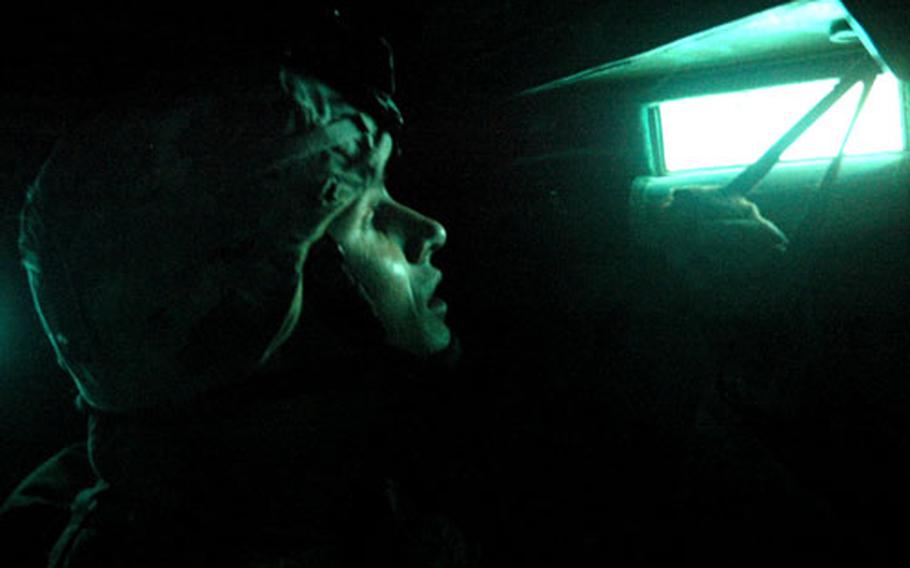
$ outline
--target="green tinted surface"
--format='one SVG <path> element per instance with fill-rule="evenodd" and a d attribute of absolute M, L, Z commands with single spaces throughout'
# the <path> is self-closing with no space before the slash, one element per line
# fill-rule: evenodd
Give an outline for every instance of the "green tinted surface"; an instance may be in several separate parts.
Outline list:
<path fill-rule="evenodd" d="M 834 87 L 836 78 L 743 91 L 688 98 L 665 102 L 659 105 L 665 167 L 669 171 L 675 171 L 749 164 L 756 160 L 823 97 Z M 857 155 L 899 151 L 904 147 L 899 83 L 892 74 L 878 76 L 845 150 L 846 155 Z M 857 84 L 795 142 L 782 156 L 782 160 L 789 161 L 831 157 L 837 153 L 861 93 L 863 85 Z"/>

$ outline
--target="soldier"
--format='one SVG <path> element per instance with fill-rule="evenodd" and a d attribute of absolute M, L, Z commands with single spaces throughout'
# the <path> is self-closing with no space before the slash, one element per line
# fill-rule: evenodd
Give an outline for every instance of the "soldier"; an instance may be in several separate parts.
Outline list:
<path fill-rule="evenodd" d="M 435 293 L 442 276 L 431 260 L 447 238 L 442 224 L 396 201 L 386 187 L 386 169 L 401 118 L 392 100 L 391 55 L 383 41 L 366 41 L 333 17 L 317 44 L 287 48 L 275 59 L 211 70 L 169 87 L 157 85 L 74 129 L 58 145 L 29 191 L 22 215 L 21 248 L 37 310 L 60 363 L 76 383 L 89 424 L 88 443 L 67 448 L 25 480 L 4 506 L 4 532 L 38 562 L 59 566 L 157 566 L 162 565 L 315 566 L 358 565 L 373 561 L 421 565 L 443 559 L 450 566 L 469 562 L 464 541 L 448 519 L 416 508 L 399 488 L 395 454 L 413 454 L 414 401 L 433 388 L 412 379 L 455 351 L 444 302 Z"/>

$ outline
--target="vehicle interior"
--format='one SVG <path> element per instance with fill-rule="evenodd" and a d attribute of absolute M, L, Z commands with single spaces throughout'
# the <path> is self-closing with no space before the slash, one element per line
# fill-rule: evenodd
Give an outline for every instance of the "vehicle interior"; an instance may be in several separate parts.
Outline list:
<path fill-rule="evenodd" d="M 396 53 L 399 104 L 405 115 L 400 157 L 390 173 L 390 191 L 402 201 L 442 221 L 450 237 L 437 262 L 446 275 L 442 286 L 464 353 L 460 371 L 474 404 L 463 409 L 466 430 L 483 430 L 494 470 L 479 501 L 502 503 L 480 523 L 524 564 L 573 565 L 591 557 L 645 561 L 676 558 L 709 561 L 749 558 L 851 559 L 875 566 L 903 553 L 910 470 L 910 312 L 910 171 L 907 146 L 910 16 L 901 3 L 882 0 L 631 2 L 574 0 L 558 3 L 469 2 L 397 2 L 359 14 L 388 38 Z M 26 27 L 49 30 L 39 48 L 13 58 L 0 91 L 3 209 L 0 326 L 0 430 L 3 442 L 0 488 L 4 493 L 57 448 L 85 434 L 73 401 L 75 390 L 55 362 L 34 313 L 16 247 L 21 196 L 68 119 L 97 94 L 107 41 L 127 41 L 123 27 L 135 14 L 80 15 Z M 697 221 L 668 237 L 662 217 L 675 190 L 693 188 L 748 200 L 787 237 L 786 251 L 754 249 L 731 233 L 730 240 L 688 252 L 682 267 L 674 253 L 701 238 Z M 159 17 L 140 29 L 140 40 L 182 46 Z M 241 14 L 225 14 L 221 31 L 204 32 L 207 42 L 236 36 Z M 10 38 L 7 53 L 26 48 Z"/>

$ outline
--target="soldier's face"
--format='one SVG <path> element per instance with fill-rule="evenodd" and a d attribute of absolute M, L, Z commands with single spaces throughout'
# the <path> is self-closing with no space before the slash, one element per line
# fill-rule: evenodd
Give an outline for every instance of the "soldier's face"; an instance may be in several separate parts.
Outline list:
<path fill-rule="evenodd" d="M 328 232 L 339 246 L 344 257 L 344 266 L 355 281 L 385 330 L 387 341 L 392 346 L 416 355 L 425 356 L 446 349 L 452 334 L 444 321 L 448 305 L 434 294 L 443 274 L 431 264 L 433 253 L 445 244 L 446 232 L 440 223 L 398 202 L 390 195 L 382 182 L 378 180 L 330 224 Z"/>

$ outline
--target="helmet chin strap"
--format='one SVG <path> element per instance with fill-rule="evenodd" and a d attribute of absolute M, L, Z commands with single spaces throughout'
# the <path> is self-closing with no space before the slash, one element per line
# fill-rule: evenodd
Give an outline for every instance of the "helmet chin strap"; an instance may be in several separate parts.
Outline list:
<path fill-rule="evenodd" d="M 375 300 L 370 295 L 364 285 L 348 267 L 343 247 L 328 234 L 312 250 L 304 269 L 304 282 L 308 280 L 307 297 L 304 303 L 304 314 L 309 313 L 316 314 L 317 319 L 325 321 L 343 343 L 347 343 L 355 348 L 371 350 L 377 346 L 387 344 L 387 333 L 380 319 Z"/>
<path fill-rule="evenodd" d="M 421 357 L 392 346 L 389 340 L 388 333 L 382 324 L 375 301 L 365 286 L 349 268 L 345 260 L 345 252 L 343 247 L 328 235 L 324 240 L 327 246 L 334 246 L 341 272 L 347 277 L 347 284 L 353 287 L 356 294 L 369 310 L 373 320 L 370 324 L 377 325 L 382 331 L 382 339 L 369 348 L 373 352 L 384 351 L 384 357 L 387 361 L 391 360 L 398 361 L 416 370 L 450 369 L 460 360 L 461 350 L 461 343 L 453 333 L 452 339 L 446 348 L 436 353 Z M 362 316 L 363 309 L 359 309 L 360 315 Z"/>
<path fill-rule="evenodd" d="M 454 335 L 449 347 L 427 357 L 420 357 L 390 345 L 387 333 L 377 314 L 374 302 L 363 285 L 346 266 L 343 249 L 328 235 L 311 247 L 304 266 L 302 311 L 297 326 L 289 338 L 260 369 L 257 375 L 267 375 L 297 384 L 300 389 L 315 391 L 357 389 L 370 382 L 381 382 L 384 389 L 417 378 L 422 384 L 428 378 L 433 383 L 433 375 L 444 375 L 453 369 L 460 356 L 460 343 Z"/>
<path fill-rule="evenodd" d="M 420 356 L 408 353 L 398 348 L 392 347 L 389 341 L 388 332 L 385 332 L 382 344 L 390 351 L 396 353 L 392 358 L 399 360 L 411 366 L 416 370 L 430 371 L 435 370 L 452 370 L 461 358 L 461 343 L 458 337 L 452 332 L 450 343 L 444 349 L 428 355 Z M 349 279 L 362 300 L 366 303 L 377 322 L 382 326 L 375 300 L 371 296 L 364 285 L 348 267 L 344 260 L 345 253 L 343 247 L 328 236 L 327 239 L 334 243 L 341 258 L 341 269 Z"/>
<path fill-rule="evenodd" d="M 257 374 L 278 375 L 300 383 L 301 388 L 327 389 L 354 388 L 372 376 L 388 374 L 406 356 L 389 346 L 385 329 L 377 315 L 374 302 L 363 286 L 346 267 L 343 252 L 333 238 L 327 235 L 311 247 L 303 268 L 303 291 L 300 317 L 293 332 Z"/>
<path fill-rule="evenodd" d="M 337 254 L 337 260 L 338 266 L 347 279 L 347 283 L 353 286 L 360 299 L 366 304 L 376 321 L 381 324 L 381 320 L 376 302 L 369 293 L 366 287 L 353 271 L 351 271 L 346 260 L 346 254 L 343 246 L 332 238 L 329 234 L 324 237 L 327 247 L 334 246 L 334 249 Z M 344 282 L 339 285 L 344 286 Z"/>

